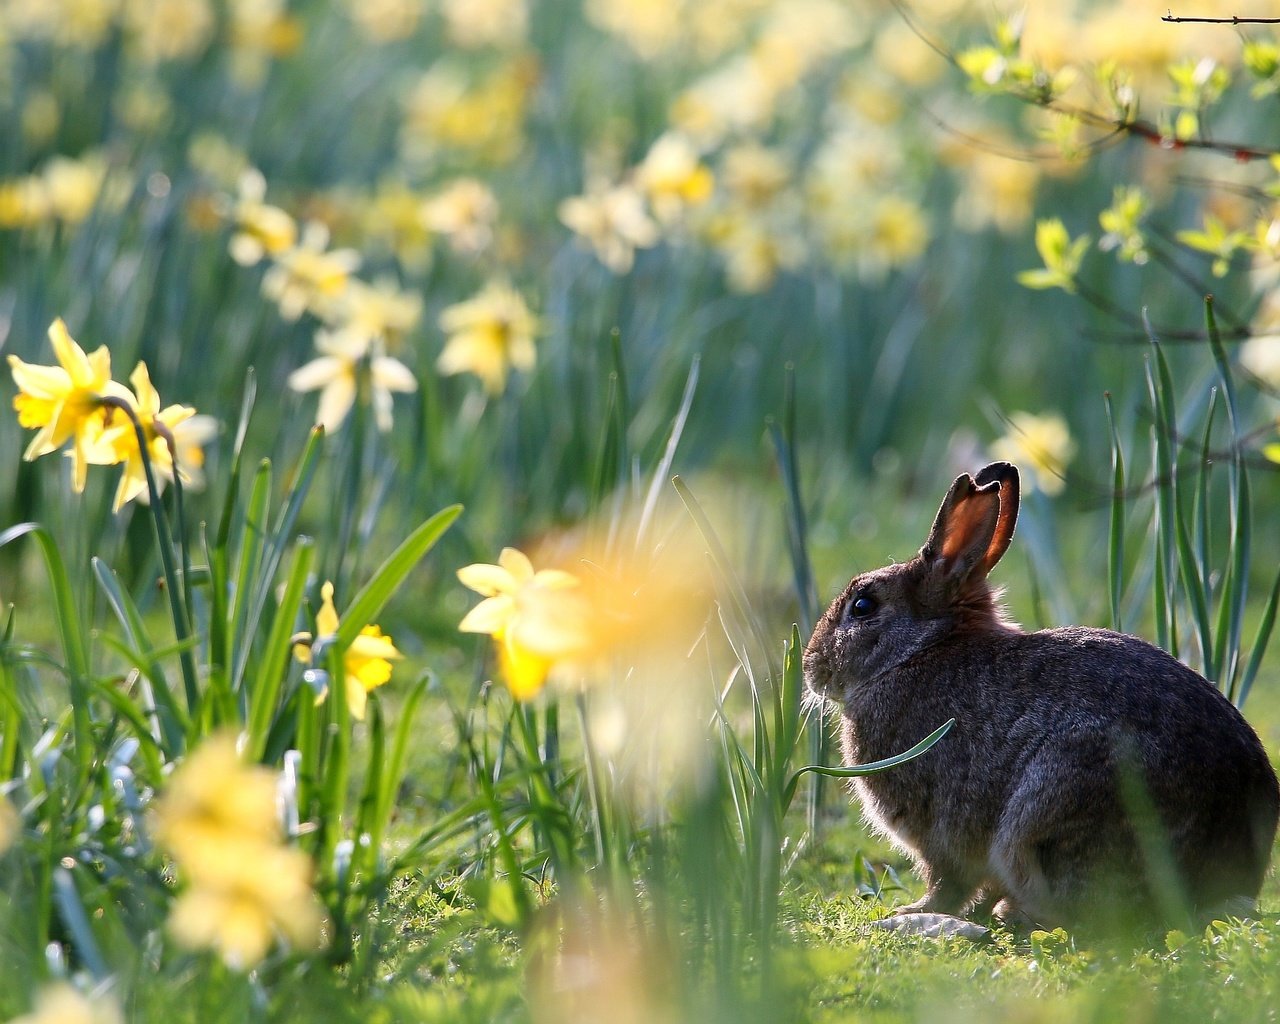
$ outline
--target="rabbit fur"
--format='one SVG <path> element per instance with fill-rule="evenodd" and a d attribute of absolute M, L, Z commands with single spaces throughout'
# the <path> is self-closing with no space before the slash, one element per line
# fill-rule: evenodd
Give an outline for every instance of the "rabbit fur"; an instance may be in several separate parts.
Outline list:
<path fill-rule="evenodd" d="M 1187 918 L 1252 908 L 1265 874 L 1277 824 L 1280 788 L 1258 737 L 1233 705 L 1209 681 L 1161 650 L 1131 635 L 1077 626 L 1027 633 L 1005 619 L 987 577 L 1012 540 L 1019 501 L 1018 472 L 1010 463 L 995 463 L 955 481 L 942 504 L 928 539 L 914 559 L 856 576 L 818 622 L 804 654 L 805 683 L 840 712 L 843 755 L 849 764 L 875 761 L 902 752 L 950 718 L 956 724 L 928 753 L 896 768 L 852 780 L 867 821 L 913 859 L 927 886 L 924 898 L 898 911 L 961 914 L 983 904 L 1010 923 L 1053 927 L 1172 926 Z"/>

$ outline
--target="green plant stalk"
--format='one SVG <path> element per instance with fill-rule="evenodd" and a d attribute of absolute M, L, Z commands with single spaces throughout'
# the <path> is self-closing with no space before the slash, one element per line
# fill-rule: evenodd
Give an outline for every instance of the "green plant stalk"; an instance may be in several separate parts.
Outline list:
<path fill-rule="evenodd" d="M 232 689 L 238 690 L 251 654 L 253 633 L 250 624 L 250 609 L 255 591 L 254 582 L 263 556 L 268 528 L 272 466 L 269 460 L 263 459 L 259 463 L 250 492 L 240 539 L 236 568 L 236 578 L 229 622 L 231 627 L 229 631 Z"/>
<path fill-rule="evenodd" d="M 578 693 L 575 701 L 583 747 L 583 752 L 589 801 L 592 835 L 595 843 L 597 866 L 610 871 L 613 867 L 610 845 L 607 837 L 611 834 L 607 818 L 608 810 L 601 789 L 598 759 L 591 733 L 584 694 Z"/>
<path fill-rule="evenodd" d="M 1223 656 L 1222 686 L 1230 699 L 1238 704 L 1239 663 L 1242 630 L 1248 595 L 1248 572 L 1251 550 L 1251 522 L 1252 508 L 1247 466 L 1244 457 L 1235 387 L 1216 321 L 1211 295 L 1205 301 L 1206 327 L 1226 406 L 1231 442 L 1229 522 L 1229 566 L 1222 588 L 1218 640 Z"/>
<path fill-rule="evenodd" d="M 1123 451 L 1120 440 L 1110 393 L 1104 394 L 1104 402 L 1111 438 L 1112 460 L 1112 494 L 1110 506 L 1108 557 L 1108 573 L 1111 627 L 1118 632 L 1122 632 L 1122 609 L 1124 558 L 1125 473 Z"/>
<path fill-rule="evenodd" d="M 287 673 L 293 626 L 301 606 L 314 555 L 314 547 L 308 538 L 299 538 L 293 566 L 287 578 L 284 592 L 274 614 L 256 680 L 249 695 L 248 732 L 248 755 L 254 760 L 259 760 L 264 756 L 280 691 Z"/>
<path fill-rule="evenodd" d="M 1236 706 L 1243 707 L 1259 669 L 1270 639 L 1276 620 L 1278 603 L 1280 603 L 1280 572 L 1278 572 L 1271 588 L 1255 638 L 1250 658 L 1240 678 L 1240 682 L 1236 697 Z"/>
<path fill-rule="evenodd" d="M 187 579 L 179 577 L 175 556 L 174 538 L 161 498 L 150 456 L 145 430 L 133 409 L 126 402 L 106 397 L 103 404 L 123 413 L 132 424 L 145 476 L 150 503 L 149 510 L 154 525 L 157 546 L 160 556 L 175 634 L 179 644 L 184 644 L 194 636 L 187 613 L 189 601 L 185 594 Z M 193 652 L 190 647 L 183 646 L 179 651 L 179 660 L 182 674 L 188 713 L 193 717 L 200 702 L 198 676 Z M 176 454 L 173 475 L 177 476 Z"/>

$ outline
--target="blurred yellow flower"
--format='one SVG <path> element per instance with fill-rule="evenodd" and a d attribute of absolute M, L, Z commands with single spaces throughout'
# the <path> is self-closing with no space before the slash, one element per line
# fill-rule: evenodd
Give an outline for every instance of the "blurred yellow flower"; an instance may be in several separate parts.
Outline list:
<path fill-rule="evenodd" d="M 805 259 L 805 247 L 793 217 L 788 210 L 774 211 L 775 216 L 759 216 L 747 210 L 731 208 L 713 222 L 710 228 L 710 238 L 725 260 L 727 280 L 731 288 L 738 292 L 755 293 L 765 290 L 773 283 L 779 272 L 799 267 Z"/>
<path fill-rule="evenodd" d="M 203 487 L 204 446 L 217 434 L 217 422 L 213 417 L 197 415 L 194 408 L 174 404 L 162 409 L 159 394 L 152 385 L 146 364 L 140 361 L 130 378 L 134 390 L 129 403 L 140 421 L 146 440 L 146 452 L 156 477 L 157 487 L 162 490 L 167 482 L 174 480 L 175 466 L 170 439 L 177 454 L 176 472 L 183 484 L 198 490 Z M 124 462 L 124 471 L 115 496 L 113 511 L 118 512 L 127 502 L 136 498 L 145 504 L 150 502 L 142 456 L 133 424 L 117 410 L 111 420 L 112 424 L 104 433 L 91 459 L 95 464 L 113 465 Z"/>
<path fill-rule="evenodd" d="M 245 764 L 238 754 L 234 737 L 225 733 L 206 740 L 184 760 L 155 804 L 153 832 L 157 842 L 172 855 L 187 885 L 172 907 L 168 926 L 177 941 L 188 948 L 212 948 L 234 969 L 249 969 L 260 961 L 278 938 L 283 938 L 298 948 L 316 948 L 324 920 L 310 886 L 311 864 L 303 852 L 285 845 L 277 809 L 277 774 L 262 766 Z"/>
<path fill-rule="evenodd" d="M 733 146 L 724 153 L 721 174 L 726 189 L 735 201 L 750 209 L 760 209 L 766 207 L 782 194 L 791 179 L 791 171 L 786 159 L 778 150 L 765 147 L 754 141 Z"/>
<path fill-rule="evenodd" d="M 519 43 L 525 38 L 528 22 L 527 0 L 441 0 L 440 9 L 445 21 L 447 35 L 452 42 L 460 46 L 474 48 L 487 46 L 510 47 Z"/>
<path fill-rule="evenodd" d="M 561 221 L 592 248 L 598 259 L 615 274 L 625 274 L 632 268 L 636 248 L 649 248 L 657 243 L 660 236 L 658 227 L 646 211 L 643 196 L 630 184 L 610 185 L 601 179 L 589 183 L 586 194 L 567 198 L 560 203 L 558 214 Z"/>
<path fill-rule="evenodd" d="M 679 0 L 586 0 L 583 11 L 593 23 L 629 46 L 639 56 L 645 59 L 653 59 L 672 47 L 681 39 L 687 4 Z"/>
<path fill-rule="evenodd" d="M 358 212 L 359 226 L 367 238 L 380 244 L 392 253 L 406 269 L 421 273 L 430 266 L 432 233 L 423 215 L 423 196 L 395 178 L 388 178 L 380 183 L 376 191 L 363 203 Z"/>
<path fill-rule="evenodd" d="M 406 98 L 401 140 L 405 153 L 412 161 L 430 161 L 442 151 L 460 150 L 495 163 L 507 163 L 523 149 L 523 120 L 538 77 L 536 64 L 527 55 L 510 59 L 479 78 L 462 63 L 445 57 L 425 73 Z"/>
<path fill-rule="evenodd" d="M 1250 325 L 1251 336 L 1239 349 L 1239 362 L 1243 368 L 1272 388 L 1280 389 L 1280 291 L 1272 289 L 1265 294 Z"/>
<path fill-rule="evenodd" d="M 992 443 L 989 450 L 992 459 L 1012 462 L 1029 471 L 1036 486 L 1046 495 L 1056 495 L 1062 492 L 1065 486 L 1064 472 L 1077 450 L 1065 420 L 1059 415 L 1038 416 L 1025 412 L 1013 412 L 1008 417 L 1010 429 L 1005 435 Z"/>
<path fill-rule="evenodd" d="M 25 38 L 51 40 L 59 45 L 73 47 L 85 51 L 95 50 L 101 46 L 112 31 L 121 5 L 120 0 L 7 0 L 3 7 L 5 19 L 15 38 Z"/>
<path fill-rule="evenodd" d="M 404 656 L 395 648 L 392 638 L 384 635 L 377 625 L 366 625 L 344 653 L 345 693 L 348 708 L 353 718 L 363 720 L 366 710 L 368 692 L 389 681 L 392 671 L 392 661 L 399 660 Z M 317 638 L 332 638 L 337 632 L 340 620 L 333 603 L 333 584 L 327 580 L 321 587 L 322 605 L 316 616 Z M 302 633 L 294 647 L 294 658 L 305 664 L 311 664 L 313 639 L 309 633 Z M 317 703 L 324 701 L 327 691 L 318 698 Z"/>
<path fill-rule="evenodd" d="M 398 348 L 405 335 L 417 327 L 422 318 L 423 302 L 420 293 L 400 289 L 394 278 L 384 277 L 377 280 L 371 285 L 353 278 L 342 296 L 336 315 L 339 330 L 382 342 L 393 350 Z"/>
<path fill-rule="evenodd" d="M 73 485 L 76 492 L 83 492 L 89 467 L 106 425 L 104 399 L 108 397 L 131 403 L 132 397 L 124 387 L 111 380 L 110 353 L 104 345 L 88 356 L 71 337 L 61 319 L 56 319 L 48 332 L 59 366 L 45 366 L 26 363 L 13 354 L 8 357 L 14 381 L 20 390 L 13 402 L 21 427 L 39 429 L 24 453 L 24 459 L 29 461 L 60 449 L 68 440 L 72 441 Z"/>
<path fill-rule="evenodd" d="M 21 818 L 7 796 L 0 795 L 0 855 L 7 851 L 16 841 L 21 829 Z"/>
<path fill-rule="evenodd" d="M 479 376 L 490 394 L 499 394 L 504 390 L 509 369 L 531 370 L 535 363 L 534 335 L 539 324 L 520 296 L 509 284 L 494 280 L 471 299 L 448 307 L 442 312 L 439 323 L 448 340 L 437 362 L 437 369 L 444 374 L 470 372 Z"/>
<path fill-rule="evenodd" d="M 143 60 L 154 63 L 196 56 L 207 47 L 215 27 L 214 13 L 208 0 L 124 0 L 125 25 L 130 34 L 133 46 Z"/>
<path fill-rule="evenodd" d="M 102 195 L 107 173 L 105 160 L 98 154 L 88 154 L 78 159 L 56 156 L 50 159 L 43 169 L 42 177 L 49 214 L 70 225 L 79 225 L 92 213 Z"/>
<path fill-rule="evenodd" d="M 381 44 L 407 38 L 416 30 L 425 8 L 424 0 L 345 0 L 344 7 L 357 28 L 369 41 Z"/>
<path fill-rule="evenodd" d="M 422 222 L 432 231 L 448 238 L 453 250 L 467 254 L 477 253 L 488 247 L 492 240 L 499 210 L 497 200 L 490 188 L 478 179 L 463 177 L 454 180 L 424 202 L 421 209 Z"/>
<path fill-rule="evenodd" d="M 1018 233 L 1030 219 L 1034 211 L 1034 201 L 1042 170 L 1034 158 L 1019 159 L 986 150 L 972 152 L 965 167 L 962 189 L 955 203 L 955 222 L 965 230 L 978 231 L 990 226 L 1005 234 Z"/>
<path fill-rule="evenodd" d="M 48 218 L 50 210 L 49 198 L 43 182 L 35 175 L 29 175 L 0 182 L 0 228 L 6 229 L 34 227 Z"/>
<path fill-rule="evenodd" d="M 230 967 L 247 970 L 262 960 L 278 938 L 283 937 L 295 948 L 307 950 L 319 947 L 323 916 L 316 903 L 311 886 L 311 865 L 308 857 L 299 850 L 282 846 L 266 846 L 258 848 L 225 849 L 218 858 L 209 860 L 210 874 L 196 879 L 176 898 L 170 911 L 168 927 L 177 942 L 190 949 L 214 949 Z M 252 858 L 249 863 L 231 863 L 237 857 Z"/>
<path fill-rule="evenodd" d="M 907 266 L 921 257 L 929 240 L 929 226 L 924 213 L 916 203 L 904 197 L 890 194 L 879 199 L 871 209 L 867 248 L 862 264 L 863 274 L 873 279 L 881 277 L 887 270 Z"/>
<path fill-rule="evenodd" d="M 646 195 L 657 218 L 664 223 L 669 224 L 679 219 L 688 208 L 704 203 L 711 197 L 714 186 L 714 178 L 709 168 L 703 163 L 697 150 L 688 139 L 675 132 L 667 132 L 655 142 L 635 171 L 636 186 Z"/>
<path fill-rule="evenodd" d="M 265 203 L 266 181 L 259 171 L 250 167 L 240 175 L 238 186 L 239 193 L 232 213 L 237 227 L 229 243 L 230 253 L 235 262 L 246 267 L 254 266 L 267 256 L 280 256 L 292 249 L 297 239 L 297 227 L 293 218 L 282 209 Z M 216 146 L 219 141 L 215 138 L 209 141 L 209 146 Z"/>
<path fill-rule="evenodd" d="M 38 992 L 32 1012 L 12 1018 L 8 1024 L 123 1024 L 123 1016 L 113 997 L 108 994 L 100 994 L 93 997 L 87 996 L 66 982 L 57 982 L 45 986 Z"/>
<path fill-rule="evenodd" d="M 228 0 L 229 40 L 231 55 L 231 73 L 237 82 L 246 87 L 255 88 L 263 84 L 271 58 L 286 56 L 295 52 L 302 43 L 303 28 L 298 18 L 288 13 L 287 6 L 288 0 Z"/>
<path fill-rule="evenodd" d="M 541 690 L 552 668 L 578 662 L 590 654 L 593 644 L 590 609 L 582 594 L 580 578 L 561 570 L 534 570 L 528 557 L 515 548 L 503 548 L 497 564 L 473 564 L 458 570 L 459 581 L 485 598 L 466 615 L 457 628 L 461 631 L 492 635 L 497 648 L 503 678 L 516 700 L 529 700 Z"/>
<path fill-rule="evenodd" d="M 409 393 L 417 389 L 417 382 L 408 367 L 392 357 L 383 354 L 370 335 L 352 329 L 332 331 L 321 329 L 316 333 L 315 346 L 322 355 L 292 372 L 288 379 L 288 387 L 297 392 L 321 391 L 316 421 L 328 434 L 336 431 L 345 420 L 360 393 L 361 385 L 367 380 L 367 400 L 373 407 L 376 426 L 384 433 L 392 428 L 393 392 Z M 367 378 L 362 368 L 367 365 Z"/>
<path fill-rule="evenodd" d="M 350 279 L 350 275 L 360 266 L 360 256 L 354 249 L 327 250 L 330 232 L 322 223 L 312 221 L 307 224 L 297 245 L 277 254 L 274 263 L 263 276 L 262 285 L 263 294 L 278 304 L 281 316 L 287 321 L 296 321 L 306 310 L 323 319 L 331 316 Z"/>

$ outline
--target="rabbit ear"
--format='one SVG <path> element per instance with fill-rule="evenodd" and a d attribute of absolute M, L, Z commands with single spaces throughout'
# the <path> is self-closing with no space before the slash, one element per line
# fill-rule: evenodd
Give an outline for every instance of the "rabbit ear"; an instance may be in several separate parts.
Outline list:
<path fill-rule="evenodd" d="M 978 472 L 974 482 L 981 488 L 995 481 L 999 487 L 999 513 L 994 533 L 983 559 L 983 575 L 989 573 L 1009 547 L 1013 536 L 1019 507 L 1020 487 L 1018 469 L 1009 462 L 996 462 L 988 465 Z"/>
<path fill-rule="evenodd" d="M 938 512 L 928 539 L 919 554 L 924 561 L 937 564 L 947 579 L 964 579 L 976 568 L 983 577 L 1003 551 L 996 539 L 1001 516 L 1000 485 L 999 480 L 989 480 L 980 487 L 969 474 L 962 474 L 952 485 Z"/>

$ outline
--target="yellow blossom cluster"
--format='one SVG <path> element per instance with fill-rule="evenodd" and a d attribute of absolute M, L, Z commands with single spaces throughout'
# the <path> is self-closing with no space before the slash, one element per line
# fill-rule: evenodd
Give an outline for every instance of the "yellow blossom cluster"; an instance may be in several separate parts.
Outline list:
<path fill-rule="evenodd" d="M 496 66 L 482 71 L 453 57 L 444 57 L 425 72 L 405 97 L 400 149 L 410 164 L 428 164 L 443 154 L 460 153 L 482 165 L 499 165 L 511 162 L 524 148 L 524 122 L 540 72 L 532 56 L 516 53 Z"/>
<path fill-rule="evenodd" d="M 213 949 L 231 967 L 245 971 L 259 963 L 277 941 L 284 940 L 299 950 L 319 947 L 324 918 L 311 888 L 311 866 L 308 856 L 285 843 L 277 803 L 277 774 L 265 767 L 246 764 L 237 751 L 235 738 L 225 734 L 208 738 L 179 765 L 154 807 L 155 841 L 173 858 L 185 885 L 171 908 L 168 926 L 176 941 L 191 949 Z"/>
<path fill-rule="evenodd" d="M 297 320 L 307 313 L 322 323 L 315 336 L 317 357 L 294 371 L 287 380 L 295 392 L 320 392 L 316 422 L 330 432 L 339 428 L 356 404 L 372 406 L 375 425 L 384 433 L 392 428 L 393 394 L 416 391 L 417 381 L 408 367 L 393 355 L 420 323 L 424 306 L 419 294 L 401 289 L 393 278 L 381 278 L 371 285 L 353 276 L 361 257 L 354 248 L 330 249 L 328 227 L 317 220 L 300 227 L 286 210 L 266 202 L 266 181 L 252 168 L 242 173 L 236 199 L 223 202 L 235 229 L 230 241 L 231 257 L 244 266 L 268 263 L 262 282 L 263 294 L 276 302 L 284 319 Z M 438 322 L 447 339 L 435 365 L 441 374 L 473 373 L 491 395 L 503 393 L 511 369 L 529 371 L 536 361 L 535 336 L 540 326 L 521 295 L 504 279 L 496 277 L 469 299 L 444 308 Z M 366 225 L 418 261 L 425 261 L 425 248 L 434 234 L 446 238 L 454 252 L 470 256 L 485 250 L 492 240 L 499 207 L 490 189 L 477 179 L 463 176 L 446 181 L 438 190 L 420 195 L 400 184 L 384 182 L 365 209 Z"/>
<path fill-rule="evenodd" d="M 364 720 L 368 693 L 389 681 L 392 671 L 392 662 L 403 658 L 390 637 L 383 634 L 377 625 L 366 625 L 344 653 L 343 660 L 345 699 L 351 716 L 357 720 Z M 331 642 L 337 633 L 340 620 L 333 602 L 334 586 L 327 580 L 322 587 L 322 603 L 315 620 L 317 635 L 302 633 L 295 638 L 294 655 L 299 662 L 323 670 L 324 665 L 318 662 L 316 651 L 321 641 Z M 320 693 L 316 703 L 323 701 L 327 695 L 327 689 Z"/>
<path fill-rule="evenodd" d="M 105 158 L 96 153 L 87 153 L 78 158 L 56 156 L 47 161 L 38 172 L 0 181 L 0 229 L 28 229 L 52 223 L 74 228 L 85 221 L 96 208 L 119 209 L 128 194 L 128 182 L 120 176 L 110 173 Z"/>
<path fill-rule="evenodd" d="M 176 477 L 186 486 L 203 487 L 203 447 L 216 434 L 216 421 L 182 405 L 162 406 L 145 364 L 140 362 L 130 376 L 131 390 L 111 379 L 110 354 L 105 345 L 86 355 L 58 318 L 47 331 L 58 365 L 50 366 L 27 363 L 11 353 L 8 358 L 13 378 L 19 392 L 13 403 L 21 426 L 37 430 L 23 457 L 28 461 L 59 450 L 70 441 L 73 488 L 80 493 L 86 485 L 88 465 L 122 466 L 124 471 L 115 495 L 114 511 L 135 498 L 148 502 L 145 461 L 150 461 L 159 488 Z M 141 429 L 146 449 L 139 444 L 134 418 Z"/>

